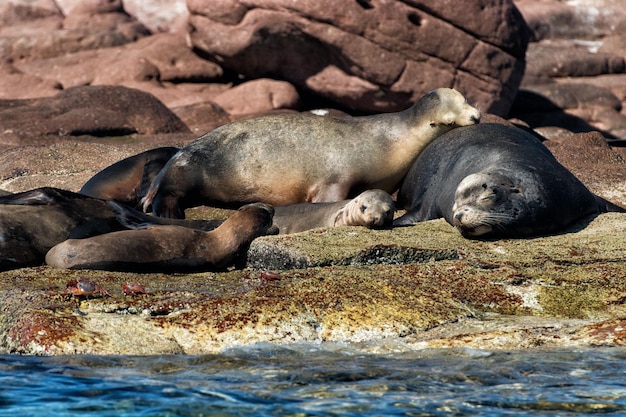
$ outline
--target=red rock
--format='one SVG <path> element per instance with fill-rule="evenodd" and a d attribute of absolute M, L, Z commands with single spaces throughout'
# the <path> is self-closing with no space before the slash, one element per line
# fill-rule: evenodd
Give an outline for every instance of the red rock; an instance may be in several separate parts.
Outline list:
<path fill-rule="evenodd" d="M 525 23 L 510 1 L 477 0 L 465 2 L 462 8 L 450 1 L 433 3 L 424 1 L 386 2 L 376 0 L 365 2 L 293 2 L 285 0 L 261 0 L 217 2 L 194 0 L 187 3 L 190 10 L 191 38 L 194 46 L 216 59 L 224 66 L 252 78 L 267 77 L 287 80 L 299 88 L 307 89 L 355 110 L 370 112 L 398 110 L 408 107 L 420 96 L 434 88 L 445 86 L 457 87 L 485 111 L 501 114 L 507 113 L 521 79 L 527 38 Z"/>
<path fill-rule="evenodd" d="M 572 40 L 568 41 L 547 41 L 530 44 L 527 53 L 527 76 L 541 75 L 551 77 L 567 77 L 594 76 L 604 74 L 624 73 L 626 69 L 626 63 L 623 56 L 599 52 L 591 52 L 588 46 L 577 41 Z"/>
<path fill-rule="evenodd" d="M 169 32 L 181 32 L 186 31 L 189 14 L 185 0 L 154 0 L 148 2 L 144 0 L 124 0 L 124 10 L 135 18 L 149 29 L 152 33 Z"/>
<path fill-rule="evenodd" d="M 216 64 L 199 58 L 186 46 L 184 38 L 176 34 L 161 34 L 145 38 L 133 43 L 115 48 L 105 48 L 79 52 L 51 58 L 16 62 L 15 67 L 24 73 L 45 79 L 55 80 L 66 88 L 73 86 L 95 84 L 124 84 L 128 82 L 149 81 L 156 83 L 160 81 L 206 81 L 222 76 L 222 69 Z"/>
<path fill-rule="evenodd" d="M 71 88 L 49 98 L 22 100 L 5 100 L 0 109 L 0 132 L 29 137 L 43 135 L 82 135 L 105 136 L 127 135 L 133 133 L 152 134 L 159 133 L 190 132 L 182 121 L 153 96 L 140 91 L 118 86 L 88 86 Z"/>
<path fill-rule="evenodd" d="M 178 107 L 173 109 L 176 115 L 187 124 L 196 135 L 200 135 L 232 121 L 233 121 L 225 110 L 218 105 L 210 101 L 208 102 L 201 102 L 191 105 Z"/>
<path fill-rule="evenodd" d="M 299 102 L 299 97 L 295 88 L 290 84 L 286 82 L 267 79 L 259 79 L 247 82 L 233 88 L 217 96 L 214 100 L 215 103 L 232 115 L 251 114 L 259 114 L 278 109 L 296 109 Z"/>

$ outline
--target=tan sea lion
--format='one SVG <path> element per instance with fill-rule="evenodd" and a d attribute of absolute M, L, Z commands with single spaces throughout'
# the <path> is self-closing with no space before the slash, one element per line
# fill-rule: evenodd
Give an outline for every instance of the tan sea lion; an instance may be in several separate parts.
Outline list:
<path fill-rule="evenodd" d="M 84 238 L 114 231 L 123 230 L 127 228 L 116 219 L 117 211 L 105 201 L 58 188 L 43 187 L 28 191 L 0 196 L 0 271 L 43 264 L 46 252 L 55 245 L 69 238 Z M 184 220 L 160 218 L 140 213 L 144 216 L 150 218 L 152 224 L 174 224 L 206 230 L 210 230 L 218 226 L 222 221 L 208 220 Z"/>
<path fill-rule="evenodd" d="M 480 112 L 468 104 L 463 95 L 454 89 L 440 88 L 424 96 L 408 109 L 401 112 L 359 117 L 337 117 L 296 114 L 271 115 L 236 121 L 211 131 L 187 145 L 171 158 L 152 183 L 143 201 L 144 211 L 152 210 L 157 216 L 183 218 L 185 208 L 203 204 L 221 206 L 235 206 L 256 201 L 260 201 L 277 206 L 307 202 L 333 202 L 350 198 L 367 189 L 377 188 L 392 193 L 398 188 L 412 162 L 426 145 L 435 138 L 456 127 L 470 125 L 479 122 Z"/>
<path fill-rule="evenodd" d="M 361 226 L 376 228 L 390 226 L 393 220 L 395 205 L 391 195 L 381 190 L 367 190 L 355 198 L 332 203 L 304 203 L 275 207 L 274 225 L 278 227 L 280 234 L 294 233 L 321 227 L 354 226 Z M 110 201 L 109 204 L 116 214 L 118 221 L 128 229 L 144 229 L 158 223 L 159 219 L 173 221 L 177 219 L 165 219 L 143 213 L 125 205 Z M 177 220 L 181 222 L 191 222 L 194 220 Z M 220 223 L 220 220 L 214 220 L 213 223 Z"/>
<path fill-rule="evenodd" d="M 46 255 L 46 264 L 59 268 L 82 269 L 95 269 L 144 272 L 151 271 L 196 271 L 212 269 L 223 269 L 233 264 L 239 255 L 246 251 L 253 239 L 273 232 L 272 225 L 273 207 L 260 203 L 254 203 L 242 207 L 217 228 L 208 232 L 179 226 L 159 225 L 140 230 L 127 230 L 109 233 L 85 239 L 69 239 L 53 247 Z"/>
<path fill-rule="evenodd" d="M 434 140 L 417 158 L 406 177 L 398 194 L 398 207 L 407 209 L 407 213 L 394 221 L 394 225 L 405 225 L 441 217 L 458 229 L 463 236 L 471 238 L 509 238 L 545 235 L 558 232 L 590 215 L 611 211 L 625 212 L 624 209 L 593 194 L 574 175 L 558 162 L 550 152 L 536 137 L 520 128 L 492 123 L 482 123 L 453 130 Z"/>
<path fill-rule="evenodd" d="M 105 168 L 97 173 L 86 182 L 79 191 L 79 193 L 95 198 L 106 200 L 113 200 L 136 206 L 140 203 L 151 183 L 168 161 L 180 149 L 175 147 L 160 147 L 151 149 L 121 160 Z"/>
<path fill-rule="evenodd" d="M 363 226 L 373 228 L 380 228 L 392 225 L 395 208 L 393 199 L 387 192 L 380 190 L 366 190 L 355 198 L 332 203 L 303 203 L 285 206 L 275 207 L 274 225 L 278 227 L 280 234 L 294 233 L 321 227 L 354 226 Z"/>

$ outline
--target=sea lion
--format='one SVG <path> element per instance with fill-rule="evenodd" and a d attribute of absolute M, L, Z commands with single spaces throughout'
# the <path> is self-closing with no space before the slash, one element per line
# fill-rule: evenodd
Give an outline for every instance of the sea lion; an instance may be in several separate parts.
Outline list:
<path fill-rule="evenodd" d="M 274 225 L 278 227 L 280 234 L 294 233 L 320 227 L 353 226 L 361 226 L 376 228 L 391 226 L 395 210 L 394 200 L 387 192 L 380 190 L 366 190 L 355 198 L 332 203 L 303 203 L 285 206 L 275 207 Z"/>
<path fill-rule="evenodd" d="M 558 232 L 589 215 L 609 211 L 625 210 L 591 193 L 573 174 L 560 164 L 550 152 L 536 137 L 520 128 L 492 123 L 482 123 L 452 130 L 433 141 L 414 162 L 399 191 L 397 201 L 398 206 L 406 209 L 407 213 L 394 221 L 394 225 L 403 225 L 443 217 L 450 224 L 457 228 L 463 236 L 471 238 L 509 238 L 545 235 Z"/>
<path fill-rule="evenodd" d="M 58 188 L 43 187 L 23 192 L 0 196 L 0 270 L 5 270 L 43 264 L 46 252 L 55 245 L 69 238 L 84 238 L 114 231 L 126 229 L 116 218 L 116 213 L 105 201 Z M 167 219 L 150 216 L 144 215 L 153 218 L 152 222 L 162 224 L 175 224 L 207 230 L 217 227 L 221 222 L 214 221 Z"/>
<path fill-rule="evenodd" d="M 213 269 L 223 269 L 233 264 L 239 255 L 246 250 L 253 239 L 273 232 L 272 225 L 273 207 L 260 203 L 254 203 L 242 207 L 214 230 L 207 232 L 180 226 L 160 225 L 140 230 L 128 230 L 109 233 L 85 239 L 69 239 L 53 247 L 46 255 L 45 260 L 48 265 L 58 268 L 83 269 L 95 269 L 144 272 L 151 271 L 195 271 Z"/>
<path fill-rule="evenodd" d="M 143 201 L 144 212 L 151 209 L 158 216 L 183 218 L 185 208 L 203 204 L 218 206 L 232 206 L 258 201 L 278 206 L 307 202 L 332 202 L 350 198 L 367 189 L 378 188 L 390 193 L 396 190 L 414 159 L 432 139 L 456 127 L 477 123 L 481 112 L 468 104 L 461 92 L 447 88 L 440 88 L 424 96 L 408 109 L 401 112 L 358 117 L 339 117 L 292 114 L 269 115 L 237 121 L 220 127 L 205 134 L 183 148 L 171 158 L 152 183 Z"/>
<path fill-rule="evenodd" d="M 137 206 L 148 188 L 156 176 L 169 160 L 180 149 L 175 147 L 160 147 L 145 151 L 119 161 L 103 169 L 90 178 L 80 189 L 79 193 L 98 199 L 119 201 L 130 205 Z"/>
<path fill-rule="evenodd" d="M 295 233 L 319 227 L 358 226 L 363 226 L 371 228 L 379 228 L 391 226 L 395 210 L 395 204 L 390 194 L 380 190 L 367 190 L 355 198 L 332 203 L 304 203 L 275 207 L 274 224 L 278 229 L 280 234 Z M 123 204 L 112 201 L 107 202 L 112 208 L 119 222 L 129 229 L 144 229 L 159 223 L 159 219 L 173 221 L 177 219 L 167 219 L 149 215 Z M 205 224 L 209 222 L 216 227 L 224 220 L 204 220 Z M 193 220 L 178 220 L 182 225 Z"/>

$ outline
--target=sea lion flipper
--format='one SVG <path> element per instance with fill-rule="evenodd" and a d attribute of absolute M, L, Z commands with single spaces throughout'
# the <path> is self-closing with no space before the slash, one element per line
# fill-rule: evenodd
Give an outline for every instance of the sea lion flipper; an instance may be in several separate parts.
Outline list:
<path fill-rule="evenodd" d="M 618 212 L 622 213 L 626 212 L 626 209 L 611 202 L 599 196 L 595 195 L 594 196 L 598 205 L 599 212 L 601 213 L 614 212 Z"/>
<path fill-rule="evenodd" d="M 123 204 L 111 200 L 106 202 L 113 211 L 119 223 L 128 229 L 136 230 L 145 229 L 153 225 L 153 223 L 148 215 Z"/>
<path fill-rule="evenodd" d="M 147 162 L 144 166 L 142 174 L 141 183 L 138 191 L 137 196 L 138 201 L 141 201 L 146 195 L 152 183 L 159 173 L 167 163 L 167 160 L 161 159 L 153 160 Z"/>
<path fill-rule="evenodd" d="M 418 215 L 420 209 L 408 210 L 404 215 L 399 217 L 393 221 L 393 226 L 407 226 L 412 225 L 421 221 Z"/>
<path fill-rule="evenodd" d="M 57 203 L 62 196 L 52 188 L 46 187 L 44 188 L 39 188 L 23 192 L 1 196 L 0 197 L 0 204 L 15 205 L 49 205 Z"/>

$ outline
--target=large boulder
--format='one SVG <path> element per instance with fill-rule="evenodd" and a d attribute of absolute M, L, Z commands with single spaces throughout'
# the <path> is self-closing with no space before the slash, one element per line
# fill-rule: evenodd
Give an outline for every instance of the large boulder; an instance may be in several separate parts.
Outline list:
<path fill-rule="evenodd" d="M 172 112 L 153 96 L 141 91 L 119 86 L 85 86 L 67 89 L 53 97 L 37 99 L 19 100 L 0 100 L 0 130 L 3 134 L 2 141 L 7 137 L 28 137 L 48 135 L 72 135 L 117 136 L 137 133 L 142 134 L 189 132 L 189 128 Z"/>
<path fill-rule="evenodd" d="M 299 88 L 313 92 L 353 110 L 368 112 L 394 111 L 406 108 L 426 92 L 438 87 L 456 87 L 483 110 L 502 115 L 507 113 L 522 77 L 528 34 L 526 24 L 511 1 L 475 0 L 460 3 L 451 1 L 433 2 L 417 0 L 402 2 L 367 0 L 352 2 L 333 2 L 329 0 L 313 2 L 294 2 L 287 0 L 238 0 L 226 1 L 188 0 L 192 44 L 225 67 L 251 78 L 267 77 L 287 80 Z"/>

